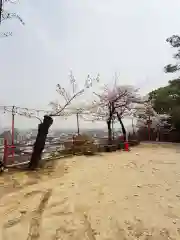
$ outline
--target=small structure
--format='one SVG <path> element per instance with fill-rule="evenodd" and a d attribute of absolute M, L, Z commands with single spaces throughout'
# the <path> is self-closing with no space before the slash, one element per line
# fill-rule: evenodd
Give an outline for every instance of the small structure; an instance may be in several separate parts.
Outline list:
<path fill-rule="evenodd" d="M 93 154 L 98 151 L 97 150 L 96 144 L 94 143 L 94 139 L 89 136 L 82 134 L 83 135 L 78 135 L 73 137 L 73 139 L 68 139 L 68 140 L 64 142 L 65 150 L 65 151 L 68 150 L 74 154 L 86 154 L 91 153 Z"/>

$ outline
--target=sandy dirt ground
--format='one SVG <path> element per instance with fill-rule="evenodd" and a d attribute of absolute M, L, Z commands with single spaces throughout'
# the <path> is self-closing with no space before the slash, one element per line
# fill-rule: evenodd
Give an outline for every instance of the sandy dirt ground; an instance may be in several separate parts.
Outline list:
<path fill-rule="evenodd" d="M 35 173 L 28 174 L 24 172 L 12 173 L 4 174 L 0 179 L 0 240 L 57 240 L 61 239 L 66 240 L 129 240 L 133 239 L 150 240 L 180 239 L 180 145 L 153 145 L 143 144 L 140 146 L 132 149 L 131 152 L 119 152 L 104 154 L 102 156 L 86 157 L 83 156 L 54 162 L 48 169 Z"/>

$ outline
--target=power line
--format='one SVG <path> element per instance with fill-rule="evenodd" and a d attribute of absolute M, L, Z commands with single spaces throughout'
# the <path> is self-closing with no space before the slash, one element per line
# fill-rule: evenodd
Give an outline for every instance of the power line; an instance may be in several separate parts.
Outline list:
<path fill-rule="evenodd" d="M 3 111 L 4 113 L 8 113 L 7 112 L 12 114 L 13 115 L 18 115 L 30 118 L 35 118 L 39 120 L 40 121 L 41 121 L 41 117 L 45 116 L 43 115 L 48 115 L 53 112 L 51 112 L 46 110 L 38 109 L 28 108 L 24 107 L 14 106 L 0 105 L 0 111 Z"/>
<path fill-rule="evenodd" d="M 9 109 L 14 107 L 17 111 L 18 109 L 21 110 L 33 111 L 42 112 L 47 112 L 45 113 L 49 112 L 50 112 L 50 111 L 39 109 L 37 109 L 25 107 L 13 106 L 15 105 L 11 106 L 5 105 L 0 105 L 0 109 L 6 109 L 4 110 Z"/>
<path fill-rule="evenodd" d="M 0 111 L 3 111 L 4 113 L 8 113 L 7 112 L 12 114 L 13 113 L 14 115 L 18 115 L 30 118 L 35 118 L 39 119 L 45 115 L 50 115 L 55 112 L 56 112 L 56 110 L 48 111 L 49 110 L 37 109 L 24 107 L 5 105 L 0 105 Z M 89 114 L 88 110 L 86 113 L 85 109 L 83 112 L 83 109 L 67 109 L 67 111 L 62 111 L 61 115 L 58 116 L 64 117 L 62 116 L 66 117 L 78 114 Z"/>

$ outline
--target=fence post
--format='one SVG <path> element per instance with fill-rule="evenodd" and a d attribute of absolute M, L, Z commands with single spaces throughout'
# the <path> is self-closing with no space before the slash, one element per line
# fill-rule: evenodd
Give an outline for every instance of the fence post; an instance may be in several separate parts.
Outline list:
<path fill-rule="evenodd" d="M 75 142 L 74 136 L 73 134 L 72 141 L 73 145 L 72 150 L 73 156 L 75 153 L 75 144 L 74 140 Z"/>

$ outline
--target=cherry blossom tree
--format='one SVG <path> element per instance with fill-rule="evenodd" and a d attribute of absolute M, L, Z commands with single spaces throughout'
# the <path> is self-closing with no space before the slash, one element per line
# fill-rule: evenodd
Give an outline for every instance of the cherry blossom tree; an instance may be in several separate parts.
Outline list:
<path fill-rule="evenodd" d="M 151 101 L 147 100 L 136 106 L 134 115 L 137 119 L 137 128 L 139 129 L 146 128 L 147 126 L 148 130 L 149 140 L 151 140 L 151 129 L 153 129 L 157 134 L 157 139 L 159 139 L 159 137 L 160 129 L 164 128 L 168 123 L 167 122 L 170 116 L 162 114 L 158 114 L 153 108 L 153 105 Z"/>
<path fill-rule="evenodd" d="M 0 0 L 0 24 L 2 24 L 5 20 L 16 19 L 23 25 L 25 25 L 25 24 L 22 18 L 17 13 L 11 12 L 7 9 L 9 9 L 9 4 L 14 4 L 18 1 L 14 0 Z M 4 33 L 0 33 L 0 36 L 3 37 L 7 37 L 12 35 L 12 32 L 2 32 Z"/>
<path fill-rule="evenodd" d="M 137 105 L 135 110 L 134 115 L 137 119 L 137 123 L 136 125 L 138 129 L 141 128 L 148 127 L 148 131 L 149 139 L 150 141 L 150 131 L 152 124 L 152 118 L 153 120 L 153 125 L 157 123 L 157 117 L 156 119 L 155 114 L 151 104 L 149 101 L 145 101 L 139 105 Z"/>
<path fill-rule="evenodd" d="M 80 133 L 79 120 L 82 114 L 89 114 L 89 110 L 87 102 L 87 97 L 83 103 L 82 98 L 80 102 L 79 101 L 75 101 L 71 102 L 71 104 L 67 106 L 66 107 L 60 114 L 60 116 L 64 117 L 64 119 L 66 119 L 71 116 L 75 115 L 76 116 L 77 126 L 77 131 L 78 135 Z M 94 88 L 97 82 L 98 85 L 100 80 L 100 75 L 98 74 L 96 78 L 92 78 L 89 74 L 85 82 L 85 88 L 86 90 L 92 87 Z M 70 83 L 72 91 L 72 94 L 74 94 L 78 87 L 77 88 L 77 83 L 71 71 L 70 73 Z M 50 103 L 50 105 L 54 112 L 58 112 L 62 107 L 59 103 L 59 101 L 57 100 Z M 58 92 L 62 97 L 66 102 L 67 95 L 66 97 L 67 93 L 68 95 L 67 91 L 60 89 L 59 90 L 59 85 L 57 90 Z"/>
<path fill-rule="evenodd" d="M 112 145 L 112 122 L 116 119 L 118 120 L 121 126 L 123 134 L 124 140 L 125 142 L 126 140 L 126 130 L 123 123 L 123 118 L 128 115 L 130 114 L 131 108 L 132 110 L 134 104 L 139 101 L 140 97 L 138 94 L 138 89 L 136 89 L 132 86 L 126 85 L 117 85 L 115 81 L 113 88 L 107 85 L 103 87 L 103 91 L 100 93 L 93 92 L 97 99 L 93 101 L 92 106 L 90 110 L 91 118 L 91 120 L 101 120 L 106 121 L 108 130 L 108 143 Z"/>
<path fill-rule="evenodd" d="M 68 88 L 67 90 L 60 85 L 61 84 L 57 84 L 57 91 L 61 97 L 61 103 L 57 102 L 59 101 L 51 102 L 50 104 L 52 107 L 52 112 L 44 116 L 44 118 L 38 127 L 38 132 L 35 143 L 34 144 L 33 152 L 31 158 L 30 165 L 29 163 L 29 168 L 33 170 L 33 169 L 37 168 L 44 148 L 48 131 L 50 127 L 53 123 L 53 117 L 59 117 L 59 116 L 63 117 L 67 117 L 73 114 L 74 113 L 69 110 L 71 109 L 66 109 L 71 105 L 73 101 L 84 94 L 86 90 L 92 87 L 94 83 L 99 81 L 99 74 L 96 78 L 92 78 L 88 75 L 85 81 L 84 86 L 80 89 L 78 89 L 78 86 L 76 81 L 74 77 L 71 72 L 70 77 L 70 83 L 72 91 L 70 92 Z"/>

